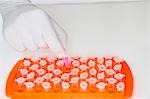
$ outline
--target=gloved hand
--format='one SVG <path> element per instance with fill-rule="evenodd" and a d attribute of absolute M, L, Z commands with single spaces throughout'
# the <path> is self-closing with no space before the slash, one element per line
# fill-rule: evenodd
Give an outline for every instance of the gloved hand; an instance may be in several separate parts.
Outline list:
<path fill-rule="evenodd" d="M 51 18 L 45 11 L 31 4 L 29 1 L 25 0 L 9 0 L 6 2 L 0 4 L 4 6 L 0 8 L 0 9 L 4 9 L 1 11 L 3 11 L 2 16 L 4 21 L 3 22 L 3 31 L 4 37 L 12 47 L 19 51 L 25 51 L 27 50 L 32 51 L 36 50 L 40 48 L 50 48 L 55 55 L 59 57 L 65 57 L 66 55 L 65 50 L 66 48 L 67 36 L 63 29 L 58 25 L 56 21 Z"/>

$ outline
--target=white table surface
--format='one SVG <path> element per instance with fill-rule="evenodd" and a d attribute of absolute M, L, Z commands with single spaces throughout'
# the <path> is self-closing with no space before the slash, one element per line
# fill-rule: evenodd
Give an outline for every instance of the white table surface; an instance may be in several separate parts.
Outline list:
<path fill-rule="evenodd" d="M 129 64 L 133 74 L 135 82 L 134 93 L 132 99 L 149 99 L 147 94 L 148 92 L 147 88 L 148 86 L 148 43 L 148 35 L 147 28 L 148 30 L 147 19 L 147 8 L 145 3 L 140 2 L 138 3 L 105 3 L 93 5 L 87 4 L 89 5 L 74 5 L 44 6 L 43 8 L 47 10 L 63 27 L 68 33 L 69 37 L 68 51 L 70 55 L 74 54 L 85 55 L 89 55 L 94 54 L 98 56 L 111 55 L 116 55 L 121 57 L 125 59 Z M 10 71 L 16 62 L 22 57 L 27 56 L 27 54 L 17 52 L 8 45 L 4 40 L 1 32 L 0 34 L 0 90 L 0 95 L 1 99 L 5 99 L 5 88 L 6 80 Z M 2 23 L 2 19 L 0 19 L 0 23 Z M 0 33 L 2 30 L 0 27 Z"/>

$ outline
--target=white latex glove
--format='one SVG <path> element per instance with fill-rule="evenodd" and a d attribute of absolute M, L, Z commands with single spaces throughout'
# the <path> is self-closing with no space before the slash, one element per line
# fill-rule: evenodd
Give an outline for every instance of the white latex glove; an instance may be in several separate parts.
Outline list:
<path fill-rule="evenodd" d="M 66 55 L 65 51 L 66 47 L 67 36 L 64 32 L 62 28 L 45 12 L 41 9 L 29 3 L 28 5 L 23 5 L 25 4 L 19 3 L 15 4 L 15 2 L 12 2 L 8 5 L 12 5 L 8 7 L 12 8 L 10 9 L 7 8 L 7 12 L 6 14 L 4 10 L 2 16 L 4 21 L 3 22 L 3 29 L 4 37 L 12 47 L 19 51 L 28 51 L 26 50 L 32 51 L 36 50 L 40 48 L 50 48 L 56 56 L 61 57 L 65 57 Z"/>

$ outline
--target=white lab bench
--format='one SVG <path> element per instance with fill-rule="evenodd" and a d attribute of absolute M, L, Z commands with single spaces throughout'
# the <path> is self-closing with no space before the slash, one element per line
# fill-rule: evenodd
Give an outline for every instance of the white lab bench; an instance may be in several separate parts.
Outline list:
<path fill-rule="evenodd" d="M 148 23 L 148 11 L 147 2 L 123 2 L 125 3 L 118 2 L 112 3 L 114 2 L 108 3 L 91 4 L 87 4 L 81 5 L 82 4 L 72 5 L 39 5 L 44 9 L 52 16 L 56 19 L 56 20 L 67 32 L 69 36 L 68 51 L 70 55 L 95 55 L 99 56 L 112 55 L 116 55 L 121 57 L 125 59 L 128 63 L 132 71 L 134 78 L 134 91 L 132 99 L 148 99 L 148 76 L 150 71 L 148 66 L 149 62 L 148 56 L 149 52 L 149 44 Z M 9 73 L 12 68 L 19 58 L 26 56 L 24 53 L 20 53 L 11 48 L 4 40 L 1 32 L 0 35 L 0 85 L 1 83 L 0 90 L 1 99 L 4 99 L 5 89 L 6 80 Z M 0 27 L 0 32 L 3 30 Z M 0 20 L 0 23 L 2 23 L 2 20 Z"/>

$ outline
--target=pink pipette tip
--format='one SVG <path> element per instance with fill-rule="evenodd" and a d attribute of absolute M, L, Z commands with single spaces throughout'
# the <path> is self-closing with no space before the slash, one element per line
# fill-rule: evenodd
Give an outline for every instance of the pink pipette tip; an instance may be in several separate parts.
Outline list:
<path fill-rule="evenodd" d="M 64 63 L 67 69 L 70 69 L 70 62 L 68 57 L 65 57 L 64 59 Z"/>

